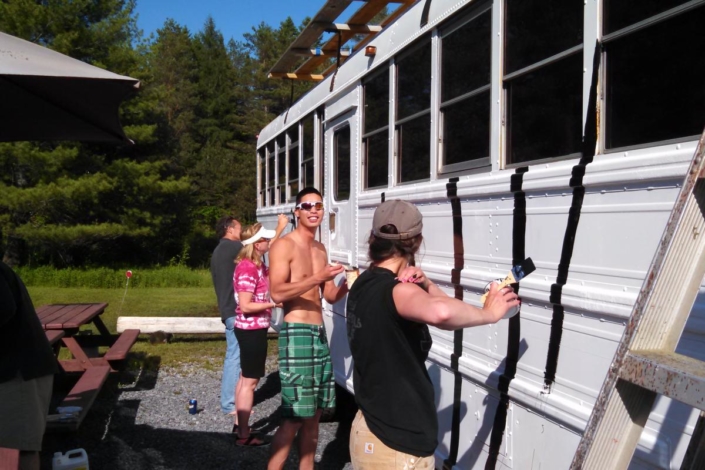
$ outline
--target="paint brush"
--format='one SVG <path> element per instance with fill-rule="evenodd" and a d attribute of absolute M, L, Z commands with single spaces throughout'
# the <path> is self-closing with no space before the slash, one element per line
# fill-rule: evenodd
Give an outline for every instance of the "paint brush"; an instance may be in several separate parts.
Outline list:
<path fill-rule="evenodd" d="M 527 258 L 519 264 L 512 267 L 509 273 L 499 284 L 499 289 L 501 289 L 512 284 L 517 283 L 530 274 L 536 269 L 534 264 L 531 258 Z M 484 293 L 480 300 L 483 305 L 487 297 L 488 293 Z"/>

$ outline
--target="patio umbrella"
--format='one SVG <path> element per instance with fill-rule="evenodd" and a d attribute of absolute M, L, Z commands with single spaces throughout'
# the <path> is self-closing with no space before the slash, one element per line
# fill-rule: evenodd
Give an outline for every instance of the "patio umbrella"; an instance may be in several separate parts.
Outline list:
<path fill-rule="evenodd" d="M 124 134 L 118 116 L 118 107 L 122 100 L 139 87 L 139 81 L 129 77 L 118 75 L 64 55 L 41 46 L 0 32 L 0 141 L 57 140 L 131 142 Z"/>

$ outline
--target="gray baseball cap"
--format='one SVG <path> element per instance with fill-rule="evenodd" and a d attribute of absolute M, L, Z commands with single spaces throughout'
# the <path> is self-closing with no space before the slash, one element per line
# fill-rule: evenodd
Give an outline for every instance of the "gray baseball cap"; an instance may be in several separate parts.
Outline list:
<path fill-rule="evenodd" d="M 400 240 L 412 238 L 420 234 L 423 228 L 422 215 L 414 205 L 408 202 L 400 200 L 391 200 L 385 202 L 378 206 L 374 214 L 373 221 L 373 233 L 375 237 L 392 240 Z M 382 233 L 380 230 L 383 226 L 391 224 L 395 226 L 399 234 L 392 234 Z"/>

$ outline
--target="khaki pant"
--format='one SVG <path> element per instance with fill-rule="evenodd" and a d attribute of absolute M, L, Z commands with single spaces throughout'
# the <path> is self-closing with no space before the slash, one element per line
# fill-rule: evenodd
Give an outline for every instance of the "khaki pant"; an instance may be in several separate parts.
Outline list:
<path fill-rule="evenodd" d="M 434 469 L 435 461 L 434 456 L 422 457 L 415 456 L 397 451 L 386 446 L 369 430 L 361 411 L 358 411 L 352 426 L 350 438 L 350 452 L 353 468 L 357 470 L 421 470 Z"/>

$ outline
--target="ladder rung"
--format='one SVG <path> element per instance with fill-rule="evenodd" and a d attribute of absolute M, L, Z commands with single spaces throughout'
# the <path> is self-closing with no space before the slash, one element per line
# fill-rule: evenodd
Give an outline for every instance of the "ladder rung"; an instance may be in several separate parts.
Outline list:
<path fill-rule="evenodd" d="M 618 376 L 624 380 L 644 388 L 705 411 L 705 362 L 683 355 L 656 350 L 644 350 L 627 352 Z"/>

